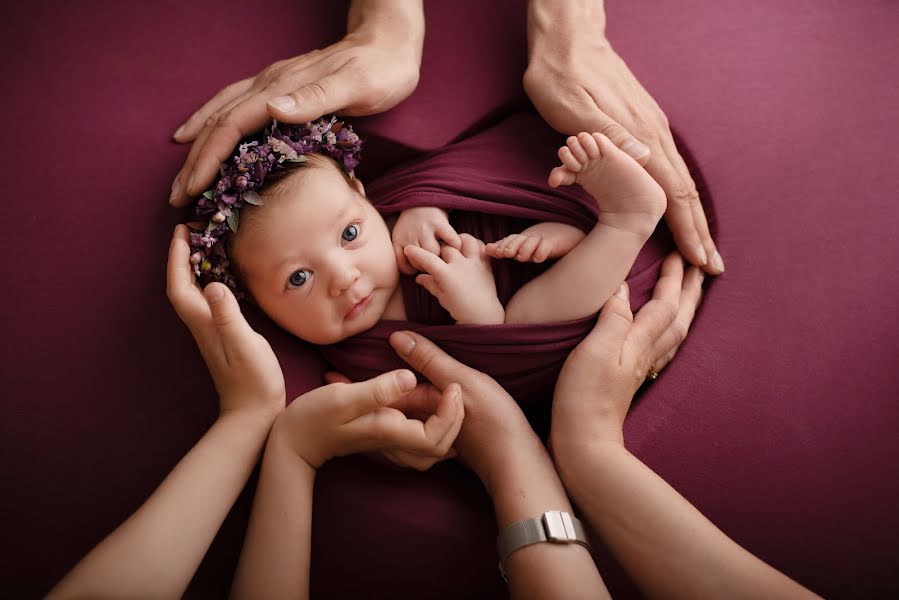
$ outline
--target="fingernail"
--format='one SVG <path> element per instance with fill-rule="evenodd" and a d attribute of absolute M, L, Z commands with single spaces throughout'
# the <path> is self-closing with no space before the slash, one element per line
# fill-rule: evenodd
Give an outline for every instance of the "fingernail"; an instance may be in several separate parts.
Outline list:
<path fill-rule="evenodd" d="M 614 294 L 615 296 L 625 300 L 627 299 L 627 288 L 626 286 L 623 282 L 619 287 Z"/>
<path fill-rule="evenodd" d="M 180 179 L 176 179 L 172 185 L 169 201 L 170 204 L 174 204 L 174 203 L 180 196 L 182 187 L 180 183 Z"/>
<path fill-rule="evenodd" d="M 622 148 L 623 151 L 628 154 L 636 160 L 639 160 L 649 153 L 649 148 L 641 143 L 631 140 L 629 140 L 623 143 Z"/>
<path fill-rule="evenodd" d="M 292 97 L 288 96 L 283 96 L 270 99 L 268 103 L 277 109 L 286 112 L 290 112 L 294 110 L 296 106 L 296 104 Z"/>
<path fill-rule="evenodd" d="M 391 341 L 394 348 L 402 355 L 407 355 L 411 353 L 415 346 L 415 340 L 410 336 L 404 333 L 398 333 L 391 336 Z"/>
<path fill-rule="evenodd" d="M 403 370 L 397 373 L 396 378 L 398 384 L 401 390 L 409 390 L 416 386 L 417 381 L 415 377 L 411 372 Z"/>
<path fill-rule="evenodd" d="M 712 256 L 711 263 L 712 267 L 721 272 L 725 272 L 725 266 L 719 252 L 716 250 Z"/>
<path fill-rule="evenodd" d="M 701 265 L 705 266 L 708 262 L 708 258 L 706 253 L 702 245 L 698 245 L 697 248 L 697 253 L 700 259 Z"/>
<path fill-rule="evenodd" d="M 186 126 L 185 125 L 181 125 L 175 132 L 173 135 L 173 138 L 178 138 L 184 131 Z"/>

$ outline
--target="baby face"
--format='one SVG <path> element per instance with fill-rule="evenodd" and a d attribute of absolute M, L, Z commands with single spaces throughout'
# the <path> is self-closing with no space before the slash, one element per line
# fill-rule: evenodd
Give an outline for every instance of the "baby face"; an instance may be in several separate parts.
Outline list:
<path fill-rule="evenodd" d="M 318 345 L 332 344 L 373 327 L 381 318 L 389 302 L 398 290 L 399 274 L 388 228 L 382 217 L 364 196 L 364 191 L 357 179 L 350 186 L 335 165 L 308 165 L 276 186 L 274 192 L 263 196 L 265 205 L 251 208 L 244 216 L 231 247 L 231 254 L 242 276 L 242 283 L 265 313 L 284 329 L 303 339 Z"/>

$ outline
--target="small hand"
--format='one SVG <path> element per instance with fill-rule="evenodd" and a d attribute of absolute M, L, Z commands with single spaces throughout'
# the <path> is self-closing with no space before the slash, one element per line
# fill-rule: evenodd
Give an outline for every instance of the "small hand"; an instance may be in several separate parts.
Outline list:
<path fill-rule="evenodd" d="M 417 207 L 402 211 L 392 231 L 392 240 L 398 266 L 403 274 L 411 275 L 416 272 L 416 268 L 408 261 L 403 249 L 409 245 L 415 245 L 437 256 L 441 253 L 440 239 L 450 246 L 460 251 L 462 250 L 461 238 L 450 224 L 446 210 L 435 207 Z"/>
<path fill-rule="evenodd" d="M 393 450 L 405 456 L 416 456 L 415 467 L 424 469 L 447 455 L 461 427 L 464 415 L 464 407 L 458 385 L 446 388 L 436 395 L 416 385 L 415 377 L 407 368 L 382 374 L 372 379 L 356 383 L 348 383 L 345 377 L 331 376 L 333 383 L 315 389 L 297 398 L 277 419 L 272 434 L 285 442 L 312 467 L 317 468 L 332 457 L 373 450 Z M 424 420 L 408 418 L 404 411 L 429 414 Z"/>
<path fill-rule="evenodd" d="M 279 363 L 268 342 L 251 328 L 242 315 L 236 299 L 227 287 L 219 283 L 211 283 L 202 291 L 197 284 L 189 260 L 189 234 L 186 226 L 178 225 L 174 232 L 169 251 L 167 274 L 167 295 L 178 315 L 191 331 L 209 370 L 220 398 L 221 412 L 242 411 L 258 412 L 272 419 L 285 405 L 285 382 Z"/>
<path fill-rule="evenodd" d="M 577 456 L 580 448 L 604 439 L 621 443 L 623 423 L 635 392 L 645 381 L 650 371 L 659 372 L 671 361 L 685 338 L 702 295 L 703 272 L 693 265 L 685 272 L 682 257 L 675 251 L 665 259 L 652 299 L 634 316 L 630 309 L 626 283 L 607 301 L 592 332 L 571 352 L 559 375 L 554 393 L 551 436 L 553 450 L 557 453 L 568 450 L 568 456 Z"/>
<path fill-rule="evenodd" d="M 720 274 L 725 268 L 709 232 L 708 223 L 694 182 L 674 143 L 666 115 L 611 47 L 601 31 L 591 30 L 585 23 L 583 30 L 564 35 L 546 33 L 535 41 L 523 82 L 527 94 L 541 115 L 557 131 L 572 135 L 581 131 L 600 132 L 641 164 L 663 189 L 668 199 L 665 217 L 679 249 L 688 260 L 711 274 Z"/>
<path fill-rule="evenodd" d="M 402 40 L 350 33 L 342 40 L 326 48 L 274 63 L 256 75 L 227 86 L 192 115 L 174 135 L 175 140 L 183 143 L 193 141 L 187 160 L 173 183 L 170 204 L 183 206 L 206 189 L 218 173 L 220 163 L 229 157 L 239 140 L 261 129 L 273 119 L 288 123 L 303 123 L 329 113 L 353 116 L 371 115 L 385 111 L 408 97 L 417 86 L 421 57 L 421 39 L 412 33 Z"/>
<path fill-rule="evenodd" d="M 504 322 L 504 310 L 498 299 L 490 261 L 485 252 L 483 242 L 464 232 L 460 237 L 462 246 L 461 251 L 449 246 L 443 246 L 438 257 L 417 246 L 410 245 L 404 248 L 405 255 L 416 269 L 426 272 L 417 276 L 415 281 L 431 293 L 459 324 L 495 324 Z"/>
<path fill-rule="evenodd" d="M 520 262 L 529 262 L 540 263 L 548 259 L 555 259 L 565 255 L 579 243 L 585 236 L 584 232 L 576 227 L 565 224 L 552 222 L 543 222 L 527 228 L 519 234 L 513 234 L 484 246 L 487 255 L 497 259 L 513 258 Z"/>

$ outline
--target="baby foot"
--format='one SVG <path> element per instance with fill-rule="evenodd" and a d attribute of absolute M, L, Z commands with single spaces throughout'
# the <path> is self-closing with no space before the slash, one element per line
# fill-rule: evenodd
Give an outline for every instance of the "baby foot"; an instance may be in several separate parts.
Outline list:
<path fill-rule="evenodd" d="M 553 168 L 547 181 L 551 187 L 579 183 L 596 201 L 600 212 L 599 221 L 611 226 L 647 235 L 651 234 L 666 208 L 666 197 L 663 190 L 638 162 L 617 147 L 603 134 L 582 132 L 567 139 L 566 144 L 557 151 L 563 165 Z"/>
<path fill-rule="evenodd" d="M 520 262 L 531 262 L 540 263 L 548 259 L 554 259 L 565 255 L 586 236 L 578 227 L 554 222 L 542 222 L 528 228 L 518 234 L 513 234 L 495 242 L 486 245 L 485 249 L 488 256 L 499 259 L 514 258 Z"/>

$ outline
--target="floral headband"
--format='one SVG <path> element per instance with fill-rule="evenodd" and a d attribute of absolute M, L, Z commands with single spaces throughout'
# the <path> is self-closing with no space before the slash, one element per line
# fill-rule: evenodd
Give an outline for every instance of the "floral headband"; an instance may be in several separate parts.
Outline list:
<path fill-rule="evenodd" d="M 304 155 L 317 152 L 333 158 L 349 173 L 359 164 L 362 141 L 349 125 L 331 115 L 300 126 L 274 122 L 270 131 L 266 130 L 262 139 L 240 143 L 238 153 L 220 167 L 220 176 L 213 189 L 207 191 L 197 200 L 194 221 L 187 224 L 190 229 L 191 262 L 195 274 L 203 287 L 214 280 L 227 285 L 239 300 L 244 297 L 232 273 L 228 270 L 229 262 L 224 249 L 223 238 L 229 231 L 237 232 L 239 225 L 239 212 L 246 204 L 263 205 L 258 191 L 269 173 L 286 168 L 284 162 L 301 163 L 307 160 Z"/>

